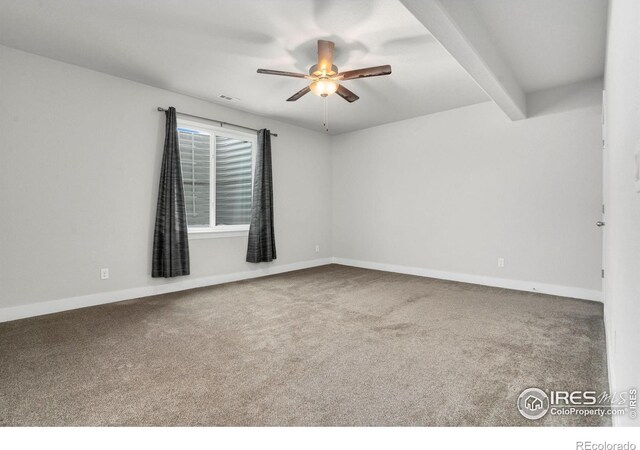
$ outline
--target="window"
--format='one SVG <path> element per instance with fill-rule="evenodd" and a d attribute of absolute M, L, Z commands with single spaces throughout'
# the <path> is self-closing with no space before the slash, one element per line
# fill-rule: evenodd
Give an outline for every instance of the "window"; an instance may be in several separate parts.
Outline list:
<path fill-rule="evenodd" d="M 188 227 L 190 235 L 213 236 L 214 233 L 231 233 L 246 232 L 249 228 L 252 198 L 254 150 L 256 146 L 256 135 L 233 131 L 203 123 L 178 119 L 178 133 Z"/>

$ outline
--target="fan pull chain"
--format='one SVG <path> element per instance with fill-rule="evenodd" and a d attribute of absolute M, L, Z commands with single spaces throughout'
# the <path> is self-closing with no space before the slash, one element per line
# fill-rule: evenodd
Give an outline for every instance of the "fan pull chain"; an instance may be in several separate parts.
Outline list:
<path fill-rule="evenodd" d="M 326 132 L 330 131 L 329 130 L 329 126 L 328 107 L 328 97 L 323 97 L 323 125 L 324 127 Z"/>

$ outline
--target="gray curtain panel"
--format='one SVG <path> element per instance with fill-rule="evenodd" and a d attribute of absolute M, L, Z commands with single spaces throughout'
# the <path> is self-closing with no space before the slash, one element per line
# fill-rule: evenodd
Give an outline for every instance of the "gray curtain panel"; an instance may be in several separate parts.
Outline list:
<path fill-rule="evenodd" d="M 152 277 L 163 277 L 167 278 L 186 275 L 190 274 L 190 267 L 188 241 L 188 234 L 179 147 L 176 116 L 176 109 L 171 107 L 165 112 L 166 118 L 166 129 L 163 158 L 160 178 L 153 246 Z"/>
<path fill-rule="evenodd" d="M 258 133 L 258 146 L 256 154 L 256 162 L 254 179 L 252 208 L 246 261 L 254 263 L 267 262 L 276 259 L 276 251 L 273 215 L 273 200 L 272 167 L 270 131 L 262 128 Z"/>

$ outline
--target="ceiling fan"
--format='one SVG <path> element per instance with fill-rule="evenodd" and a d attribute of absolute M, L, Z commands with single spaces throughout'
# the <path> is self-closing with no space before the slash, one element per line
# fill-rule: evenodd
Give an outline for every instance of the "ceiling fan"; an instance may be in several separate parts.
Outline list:
<path fill-rule="evenodd" d="M 305 95 L 310 91 L 321 97 L 326 97 L 334 93 L 351 103 L 359 99 L 357 95 L 338 82 L 360 78 L 388 75 L 391 74 L 391 65 L 385 65 L 342 72 L 339 72 L 337 67 L 333 64 L 333 60 L 335 44 L 331 41 L 322 40 L 318 40 L 318 62 L 309 68 L 309 75 L 298 73 L 264 69 L 257 69 L 258 73 L 300 78 L 304 78 L 312 82 L 289 98 L 286 101 L 295 101 Z"/>

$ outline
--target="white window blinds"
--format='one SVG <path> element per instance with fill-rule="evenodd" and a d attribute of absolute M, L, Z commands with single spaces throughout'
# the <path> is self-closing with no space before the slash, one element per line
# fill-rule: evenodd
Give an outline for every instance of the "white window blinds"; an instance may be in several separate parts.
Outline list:
<path fill-rule="evenodd" d="M 237 225 L 250 224 L 252 195 L 252 143 L 248 141 L 217 135 L 216 140 L 216 225 Z"/>
<path fill-rule="evenodd" d="M 178 131 L 188 227 L 193 230 L 216 231 L 216 227 L 222 229 L 226 226 L 249 226 L 251 215 L 253 172 L 253 152 L 256 140 L 245 139 L 228 132 L 179 126 Z"/>
<path fill-rule="evenodd" d="M 184 190 L 188 227 L 210 227 L 210 181 L 211 159 L 210 152 L 211 136 L 194 130 L 180 129 L 178 131 Z"/>

